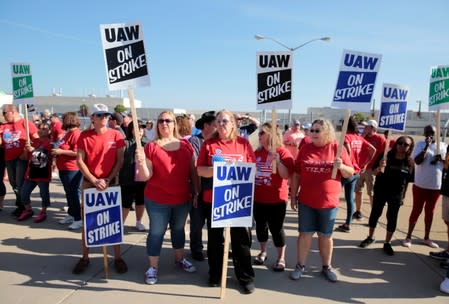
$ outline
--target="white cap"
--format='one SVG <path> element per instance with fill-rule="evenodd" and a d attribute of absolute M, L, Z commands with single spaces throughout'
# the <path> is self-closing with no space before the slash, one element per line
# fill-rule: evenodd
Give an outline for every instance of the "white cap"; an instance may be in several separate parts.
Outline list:
<path fill-rule="evenodd" d="M 90 107 L 89 111 L 91 115 L 100 114 L 112 114 L 109 111 L 107 106 L 103 104 L 94 104 Z"/>

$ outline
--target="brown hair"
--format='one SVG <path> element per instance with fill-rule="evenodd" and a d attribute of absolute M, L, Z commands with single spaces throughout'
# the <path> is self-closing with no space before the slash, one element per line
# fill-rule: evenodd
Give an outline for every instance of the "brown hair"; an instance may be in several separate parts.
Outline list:
<path fill-rule="evenodd" d="M 179 135 L 183 137 L 186 136 L 191 135 L 192 133 L 192 126 L 190 121 L 190 117 L 187 115 L 178 115 L 177 117 L 176 115 L 176 120 L 178 128 Z"/>
<path fill-rule="evenodd" d="M 69 129 L 77 127 L 78 129 L 80 126 L 80 121 L 76 112 L 67 112 L 62 115 L 62 120 L 63 126 L 61 127 L 65 130 L 69 130 Z"/>

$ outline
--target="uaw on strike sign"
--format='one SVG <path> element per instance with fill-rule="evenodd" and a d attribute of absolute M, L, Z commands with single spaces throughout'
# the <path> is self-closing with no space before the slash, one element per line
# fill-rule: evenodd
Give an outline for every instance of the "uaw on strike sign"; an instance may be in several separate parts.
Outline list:
<path fill-rule="evenodd" d="M 106 70 L 109 90 L 128 89 L 133 87 L 150 86 L 150 80 L 143 39 L 143 32 L 141 24 L 136 23 L 130 24 L 112 24 L 100 25 L 100 29 L 104 51 L 104 56 L 106 64 Z"/>
<path fill-rule="evenodd" d="M 121 192 L 120 187 L 109 187 L 103 191 L 99 191 L 94 188 L 85 189 L 83 192 L 84 223 L 85 239 L 86 247 L 95 247 L 119 244 L 123 242 L 123 229 L 121 201 Z"/>
<path fill-rule="evenodd" d="M 214 161 L 213 166 L 214 173 L 213 176 L 213 191 L 212 204 L 211 227 L 215 228 L 226 227 L 252 227 L 252 222 L 253 209 L 254 187 L 255 173 L 256 169 L 254 163 L 247 163 L 237 162 L 233 163 L 218 161 Z"/>
<path fill-rule="evenodd" d="M 332 105 L 333 108 L 348 109 L 366 112 L 370 110 L 371 100 L 374 90 L 375 83 L 381 62 L 382 55 L 377 54 L 363 53 L 344 49 L 340 66 L 340 70 L 334 95 Z"/>
<path fill-rule="evenodd" d="M 33 89 L 31 69 L 30 64 L 26 63 L 12 63 L 11 66 L 12 78 L 13 90 L 13 94 L 14 104 L 34 104 L 33 93 Z"/>
<path fill-rule="evenodd" d="M 257 52 L 256 56 L 257 78 L 257 109 L 290 109 L 292 104 L 292 73 L 293 57 L 291 52 Z"/>

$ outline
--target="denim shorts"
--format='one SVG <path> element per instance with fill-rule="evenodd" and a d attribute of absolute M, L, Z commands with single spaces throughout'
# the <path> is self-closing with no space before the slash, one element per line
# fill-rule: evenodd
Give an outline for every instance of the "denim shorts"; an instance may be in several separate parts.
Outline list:
<path fill-rule="evenodd" d="M 337 216 L 338 208 L 332 208 L 316 209 L 305 205 L 300 202 L 298 206 L 298 214 L 299 212 L 298 221 L 298 231 L 301 233 L 312 233 L 316 232 L 320 235 L 327 236 L 331 236 L 333 231 L 334 224 Z"/>

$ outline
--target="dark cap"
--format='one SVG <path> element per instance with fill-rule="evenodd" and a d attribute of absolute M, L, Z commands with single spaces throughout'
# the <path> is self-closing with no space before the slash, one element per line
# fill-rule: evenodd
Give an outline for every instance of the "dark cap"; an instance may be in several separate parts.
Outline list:
<path fill-rule="evenodd" d="M 215 120 L 216 119 L 215 112 L 216 111 L 210 111 L 203 113 L 199 119 L 195 122 L 195 127 L 198 129 L 202 130 L 204 126 L 204 123 L 209 123 Z"/>
<path fill-rule="evenodd" d="M 115 112 L 111 114 L 111 119 L 116 121 L 118 125 L 121 125 L 123 122 L 123 116 L 119 113 Z"/>

